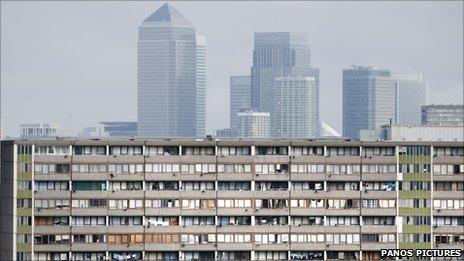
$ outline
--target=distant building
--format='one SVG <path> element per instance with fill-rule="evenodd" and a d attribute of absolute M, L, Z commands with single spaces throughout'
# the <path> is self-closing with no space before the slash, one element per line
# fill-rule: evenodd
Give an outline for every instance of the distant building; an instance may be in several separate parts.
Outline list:
<path fill-rule="evenodd" d="M 236 130 L 237 122 L 237 114 L 240 109 L 250 109 L 252 105 L 251 104 L 251 76 L 231 76 L 230 79 L 230 110 L 229 112 L 230 116 L 229 121 L 230 119 L 230 129 Z"/>
<path fill-rule="evenodd" d="M 270 113 L 266 112 L 258 112 L 251 110 L 244 110 L 238 112 L 237 117 L 237 129 L 236 133 L 237 137 L 242 138 L 266 138 L 270 137 Z"/>
<path fill-rule="evenodd" d="M 206 135 L 205 124 L 206 126 L 206 38 L 202 36 L 196 36 L 196 99 L 196 137 L 205 137 Z"/>
<path fill-rule="evenodd" d="M 435 126 L 464 126 L 464 105 L 430 105 L 426 106 L 423 106 L 421 112 L 421 121 L 422 125 Z"/>
<path fill-rule="evenodd" d="M 464 141 L 464 127 L 452 126 L 435 126 L 413 125 L 408 126 L 406 125 L 385 125 L 375 130 L 364 130 L 360 131 L 360 140 L 365 141 L 376 141 L 380 140 L 393 141 Z"/>
<path fill-rule="evenodd" d="M 334 129 L 324 122 L 320 121 L 319 132 L 319 137 L 323 137 L 321 138 L 328 137 L 341 137 L 341 134 L 340 134 Z"/>
<path fill-rule="evenodd" d="M 20 125 L 20 138 L 23 139 L 45 139 L 57 137 L 59 134 L 58 132 L 60 128 L 60 124 L 56 123 L 26 123 Z"/>
<path fill-rule="evenodd" d="M 138 39 L 138 129 L 140 137 L 193 137 L 197 136 L 196 127 L 196 104 L 197 100 L 196 83 L 196 73 L 197 41 L 193 25 L 180 13 L 169 4 L 167 2 L 141 23 L 139 28 Z"/>
<path fill-rule="evenodd" d="M 316 87 L 319 91 L 319 70 L 311 67 L 311 53 L 307 36 L 303 34 L 294 32 L 259 32 L 254 34 L 253 65 L 251 69 L 252 83 L 252 106 L 254 110 L 273 113 L 274 89 L 275 78 L 280 77 L 293 76 L 314 77 L 316 82 Z"/>
<path fill-rule="evenodd" d="M 105 132 L 104 128 L 101 126 L 94 126 L 92 127 L 84 127 L 82 131 L 78 133 L 78 137 L 83 138 L 97 138 L 108 137 L 110 136 L 108 132 Z"/>
<path fill-rule="evenodd" d="M 315 138 L 318 136 L 319 118 L 319 97 L 314 77 L 279 77 L 275 79 L 274 96 L 273 104 L 274 108 L 271 114 L 271 136 L 282 138 Z"/>
<path fill-rule="evenodd" d="M 349 69 L 343 70 L 343 136 L 353 139 L 357 139 L 359 130 L 373 130 L 383 125 L 392 123 L 396 125 L 397 105 L 397 94 L 396 81 L 390 77 L 390 71 L 388 70 L 371 67 L 359 66 L 353 66 Z"/>
<path fill-rule="evenodd" d="M 79 137 L 137 137 L 137 122 L 99 122 L 97 126 L 93 127 L 87 127 L 83 129 L 83 131 L 79 133 Z"/>
<path fill-rule="evenodd" d="M 236 137 L 236 132 L 235 130 L 230 128 L 225 128 L 227 129 L 221 129 L 216 131 L 216 137 L 219 138 L 232 138 Z"/>
<path fill-rule="evenodd" d="M 417 125 L 421 124 L 421 107 L 427 104 L 427 83 L 422 80 L 422 74 L 408 74 L 410 75 L 402 74 L 392 74 L 391 78 L 397 81 L 397 124 L 404 125 Z"/>

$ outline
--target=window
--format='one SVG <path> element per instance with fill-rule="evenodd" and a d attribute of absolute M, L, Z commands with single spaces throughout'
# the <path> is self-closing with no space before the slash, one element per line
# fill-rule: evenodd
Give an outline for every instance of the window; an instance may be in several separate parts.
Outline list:
<path fill-rule="evenodd" d="M 219 226 L 226 226 L 245 225 L 251 225 L 251 217 L 247 216 L 222 216 L 218 217 Z"/>
<path fill-rule="evenodd" d="M 95 226 L 106 225 L 106 219 L 103 215 L 103 217 L 87 216 L 83 217 L 79 217 L 73 216 L 71 219 L 71 225 L 74 226 Z"/>
<path fill-rule="evenodd" d="M 359 154 L 359 147 L 329 147 L 327 148 L 328 152 L 329 157 L 330 156 L 341 155 L 354 156 L 358 156 Z"/>
<path fill-rule="evenodd" d="M 78 243 L 102 243 L 106 242 L 106 235 L 104 234 L 74 234 L 73 237 L 73 242 Z"/>
<path fill-rule="evenodd" d="M 357 216 L 352 216 L 354 217 L 348 216 L 329 216 L 328 218 L 327 216 L 328 225 L 331 226 L 350 226 L 359 225 L 359 217 Z"/>
<path fill-rule="evenodd" d="M 247 208 L 251 207 L 251 200 L 249 199 L 218 199 L 218 207 L 221 208 Z"/>
<path fill-rule="evenodd" d="M 268 182 L 260 181 L 256 181 L 255 184 L 255 190 L 258 191 L 287 191 L 288 189 L 288 182 L 286 181 Z"/>
<path fill-rule="evenodd" d="M 180 167 L 179 164 L 146 164 L 146 172 L 161 173 L 169 173 L 178 172 L 180 171 Z"/>
<path fill-rule="evenodd" d="M 300 208 L 322 208 L 326 205 L 324 205 L 324 200 L 322 199 L 291 199 L 291 207 Z"/>
<path fill-rule="evenodd" d="M 446 210 L 444 209 L 455 210 L 464 209 L 464 200 L 454 199 L 441 199 L 439 200 L 434 200 L 433 207 L 435 209 L 441 209 Z"/>
<path fill-rule="evenodd" d="M 360 202 L 359 200 L 351 199 L 327 199 L 327 208 L 330 209 L 355 209 L 359 208 L 359 204 Z"/>
<path fill-rule="evenodd" d="M 288 155 L 288 148 L 287 146 L 271 147 L 260 146 L 256 146 L 256 155 Z"/>
<path fill-rule="evenodd" d="M 146 155 L 179 155 L 179 147 L 177 146 L 148 146 L 150 147 L 146 147 Z"/>
<path fill-rule="evenodd" d="M 363 156 L 394 156 L 395 154 L 395 147 L 363 147 Z"/>
<path fill-rule="evenodd" d="M 132 216 L 128 217 L 120 216 L 110 216 L 109 219 L 109 225 L 112 226 L 141 226 L 142 224 L 142 217 Z"/>
<path fill-rule="evenodd" d="M 272 225 L 270 226 L 279 225 L 287 225 L 288 223 L 288 217 L 286 216 L 255 216 L 255 224 L 258 225 Z"/>
<path fill-rule="evenodd" d="M 70 201 L 66 199 L 36 199 L 35 201 L 34 199 L 35 209 L 69 209 L 70 203 Z"/>
<path fill-rule="evenodd" d="M 327 165 L 326 169 L 326 173 L 331 174 L 359 174 L 360 172 L 360 165 Z"/>
<path fill-rule="evenodd" d="M 294 226 L 324 226 L 324 217 L 322 216 L 300 216 L 302 217 L 296 216 L 292 216 L 291 219 L 291 225 Z"/>
<path fill-rule="evenodd" d="M 179 190 L 179 182 L 177 181 L 156 181 L 152 182 L 147 182 L 146 185 L 147 189 L 150 190 Z"/>
<path fill-rule="evenodd" d="M 218 155 L 221 156 L 234 156 L 251 155 L 251 147 L 218 147 Z"/>
<path fill-rule="evenodd" d="M 74 146 L 74 155 L 106 155 L 106 146 Z"/>
<path fill-rule="evenodd" d="M 287 174 L 288 172 L 288 164 L 256 164 L 255 167 L 255 173 L 260 174 Z"/>
<path fill-rule="evenodd" d="M 109 184 L 109 189 L 110 191 L 127 190 L 141 190 L 143 189 L 143 185 L 141 181 L 111 181 Z"/>
<path fill-rule="evenodd" d="M 72 169 L 73 172 L 78 173 L 105 173 L 107 170 L 107 166 L 103 164 L 73 164 Z"/>
<path fill-rule="evenodd" d="M 36 181 L 35 184 L 35 191 L 40 191 L 59 190 L 69 190 L 69 182 L 67 181 Z"/>
<path fill-rule="evenodd" d="M 218 164 L 217 168 L 217 172 L 220 173 L 250 173 L 251 171 L 251 165 L 247 164 Z"/>
<path fill-rule="evenodd" d="M 130 244 L 143 243 L 143 234 L 109 234 L 108 237 L 108 244 Z"/>
<path fill-rule="evenodd" d="M 219 181 L 218 184 L 218 190 L 250 190 L 251 188 L 251 182 L 247 181 Z"/>
<path fill-rule="evenodd" d="M 254 237 L 254 242 L 257 244 L 277 244 L 288 243 L 289 241 L 289 235 L 287 234 L 255 234 Z"/>
<path fill-rule="evenodd" d="M 204 182 L 196 181 L 182 181 L 182 190 L 187 191 L 200 191 L 211 190 L 215 190 L 215 183 L 212 181 L 202 181 Z"/>
<path fill-rule="evenodd" d="M 215 207 L 215 200 L 213 199 L 182 199 L 182 209 L 214 209 Z"/>
<path fill-rule="evenodd" d="M 363 219 L 363 225 L 374 226 L 391 226 L 395 225 L 395 217 L 387 217 L 375 216 L 377 217 L 364 216 Z"/>
<path fill-rule="evenodd" d="M 106 182 L 104 181 L 72 181 L 72 190 L 77 191 L 88 190 L 105 191 L 106 189 Z"/>
<path fill-rule="evenodd" d="M 292 155 L 295 156 L 312 155 L 316 155 L 323 156 L 324 154 L 324 147 L 292 147 Z"/>
<path fill-rule="evenodd" d="M 286 199 L 256 199 L 255 202 L 256 205 L 255 205 L 257 209 L 278 209 L 287 208 L 288 206 L 288 200 Z"/>
<path fill-rule="evenodd" d="M 324 188 L 324 183 L 322 182 L 317 182 L 299 181 L 293 181 L 291 182 L 292 186 L 292 190 L 296 191 L 305 190 L 323 190 Z"/>
<path fill-rule="evenodd" d="M 56 216 L 54 217 L 35 217 L 34 221 L 36 226 L 68 226 L 69 224 L 69 218 L 67 217 L 60 217 Z"/>
<path fill-rule="evenodd" d="M 288 260 L 288 252 L 286 251 L 257 251 L 256 250 L 255 255 L 256 260 Z"/>
<path fill-rule="evenodd" d="M 147 223 L 149 227 L 152 226 L 178 226 L 178 217 L 176 216 L 171 217 L 167 216 L 156 216 L 152 217 L 147 217 Z"/>
<path fill-rule="evenodd" d="M 110 146 L 110 155 L 142 155 L 142 146 Z"/>
<path fill-rule="evenodd" d="M 143 208 L 143 200 L 141 199 L 110 199 L 108 205 L 109 205 L 109 209 L 128 209 Z"/>
<path fill-rule="evenodd" d="M 180 206 L 179 200 L 177 199 L 168 199 L 164 198 L 162 199 L 147 199 L 145 202 L 146 205 L 144 206 L 147 208 L 176 208 Z"/>
<path fill-rule="evenodd" d="M 109 167 L 109 172 L 112 174 L 142 174 L 143 172 L 143 164 L 120 164 L 114 165 L 116 164 L 110 164 Z"/>
<path fill-rule="evenodd" d="M 182 155 L 215 155 L 215 147 L 196 147 L 186 146 L 182 146 Z"/>
<path fill-rule="evenodd" d="M 220 243 L 247 243 L 251 242 L 251 235 L 249 234 L 217 234 L 217 242 Z"/>
<path fill-rule="evenodd" d="M 203 244 L 214 243 L 216 240 L 216 235 L 214 234 L 182 234 L 181 237 L 181 242 L 185 244 Z"/>
<path fill-rule="evenodd" d="M 213 216 L 202 216 L 198 217 L 192 216 L 184 216 L 182 219 L 182 225 L 185 226 L 214 226 L 215 224 L 215 217 Z"/>
<path fill-rule="evenodd" d="M 324 234 L 291 234 L 290 237 L 290 241 L 293 243 L 321 243 L 325 242 L 325 239 Z"/>
<path fill-rule="evenodd" d="M 326 234 L 326 243 L 329 244 L 359 244 L 360 240 L 360 238 L 359 234 Z"/>
<path fill-rule="evenodd" d="M 216 172 L 216 168 L 215 164 L 188 164 L 190 165 L 183 164 L 181 167 L 181 172 L 184 173 L 192 174 L 197 173 L 214 173 Z"/>

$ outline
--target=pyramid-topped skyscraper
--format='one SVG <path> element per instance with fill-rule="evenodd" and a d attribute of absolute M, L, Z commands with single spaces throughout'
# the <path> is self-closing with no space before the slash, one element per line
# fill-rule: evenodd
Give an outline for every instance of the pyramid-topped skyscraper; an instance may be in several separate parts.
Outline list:
<path fill-rule="evenodd" d="M 198 111 L 205 111 L 198 108 L 197 101 L 203 93 L 197 93 L 197 86 L 196 82 L 197 74 L 197 49 L 195 29 L 188 19 L 167 2 L 142 22 L 139 28 L 138 49 L 138 137 L 197 137 L 197 125 L 197 118 L 204 119 L 204 117 L 197 117 Z M 199 105 L 204 106 L 204 103 Z"/>

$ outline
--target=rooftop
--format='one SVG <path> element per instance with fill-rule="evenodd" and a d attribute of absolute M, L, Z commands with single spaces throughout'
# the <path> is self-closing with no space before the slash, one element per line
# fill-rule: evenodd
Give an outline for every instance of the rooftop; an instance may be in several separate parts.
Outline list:
<path fill-rule="evenodd" d="M 144 20 L 144 24 L 146 22 L 156 22 L 165 24 L 169 24 L 173 26 L 190 26 L 192 25 L 188 19 L 186 18 L 171 5 L 168 3 L 166 3 L 163 5 L 153 13 L 147 18 Z"/>

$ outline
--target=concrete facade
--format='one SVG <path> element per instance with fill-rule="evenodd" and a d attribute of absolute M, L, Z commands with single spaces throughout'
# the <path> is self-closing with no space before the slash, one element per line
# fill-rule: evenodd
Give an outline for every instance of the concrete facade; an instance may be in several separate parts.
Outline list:
<path fill-rule="evenodd" d="M 60 140 L 26 141 L 2 141 L 1 216 L 0 260 L 283 260 L 296 259 L 343 260 L 374 260 L 380 258 L 379 249 L 389 248 L 394 249 L 464 249 L 464 221 L 462 215 L 464 208 L 464 148 L 462 142 L 368 142 L 337 140 L 279 139 L 205 140 L 175 139 L 144 139 L 109 140 L 64 139 Z"/>

